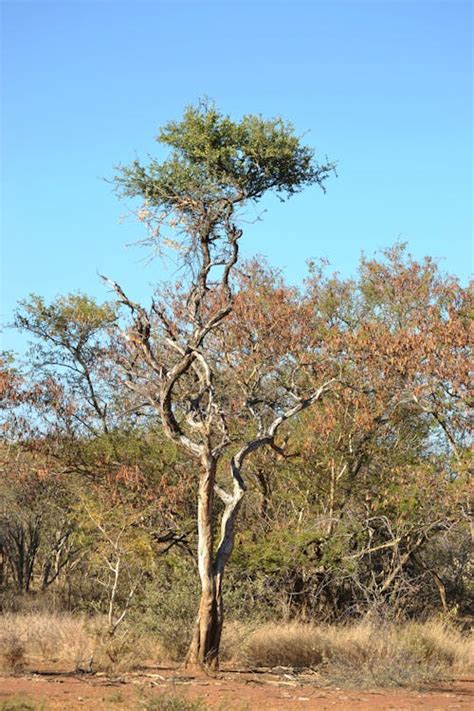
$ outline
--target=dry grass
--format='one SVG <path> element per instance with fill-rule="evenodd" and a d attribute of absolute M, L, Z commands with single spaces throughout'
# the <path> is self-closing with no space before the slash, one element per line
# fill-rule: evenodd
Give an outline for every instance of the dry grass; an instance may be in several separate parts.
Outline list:
<path fill-rule="evenodd" d="M 418 623 L 414 622 L 407 625 L 401 630 L 401 638 L 411 652 L 428 661 L 434 661 L 450 668 L 456 673 L 466 673 L 474 669 L 474 640 L 472 635 L 463 634 L 456 628 L 437 620 L 430 620 L 424 623 Z"/>
<path fill-rule="evenodd" d="M 155 696 L 150 695 L 137 707 L 137 711 L 206 711 L 208 708 L 203 699 L 190 699 L 180 694 L 170 693 L 163 693 Z"/>
<path fill-rule="evenodd" d="M 325 643 L 319 627 L 301 623 L 280 624 L 268 623 L 251 631 L 246 639 L 240 627 L 240 644 L 234 648 L 234 661 L 257 667 L 272 667 L 281 666 L 297 668 L 313 668 L 320 665 L 324 656 Z"/>
<path fill-rule="evenodd" d="M 226 625 L 222 642 L 221 659 L 239 665 L 258 667 L 290 667 L 296 670 L 308 668 L 317 670 L 323 681 L 340 686 L 367 687 L 420 686 L 429 681 L 468 674 L 473 668 L 473 640 L 450 624 L 433 620 L 428 622 L 399 625 L 368 622 L 345 626 L 323 626 L 299 623 L 250 626 L 231 621 Z M 41 613 L 19 614 L 8 613 L 0 621 L 0 667 L 7 671 L 20 672 L 24 669 L 103 671 L 128 671 L 150 662 L 161 662 L 171 659 L 167 649 L 152 638 L 140 637 L 124 627 L 113 639 L 108 636 L 100 619 L 90 620 L 77 616 Z"/>
<path fill-rule="evenodd" d="M 3 663 L 3 666 L 14 673 L 22 671 L 25 665 L 25 647 L 19 634 L 15 631 L 7 629 L 2 635 L 0 645 L 1 659 Z"/>
<path fill-rule="evenodd" d="M 7 613 L 0 618 L 0 667 L 3 671 L 18 672 L 24 668 L 33 669 L 38 668 L 51 670 L 98 671 L 117 671 L 130 670 L 157 656 L 156 643 L 146 639 L 136 639 L 130 631 L 125 629 L 112 638 L 104 632 L 104 627 L 100 618 L 90 621 L 83 617 L 63 614 L 32 613 L 28 614 Z"/>
<path fill-rule="evenodd" d="M 69 669 L 79 669 L 87 666 L 93 654 L 94 644 L 86 629 L 85 621 L 81 618 L 74 617 L 67 615 L 58 615 L 42 613 L 21 614 L 7 613 L 1 618 L 0 645 L 0 664 L 7 670 L 14 670 L 10 658 L 13 638 L 23 651 L 22 658 L 22 666 L 34 667 L 48 665 L 54 668 L 58 665 L 62 665 Z"/>
<path fill-rule="evenodd" d="M 43 702 L 37 702 L 25 697 L 14 697 L 0 702 L 0 711 L 44 711 L 45 707 Z"/>
<path fill-rule="evenodd" d="M 115 672 L 122 672 L 134 670 L 150 663 L 156 663 L 163 660 L 164 655 L 162 647 L 156 639 L 150 637 L 138 636 L 130 629 L 122 628 L 112 637 L 102 631 L 100 625 L 94 636 L 95 643 L 93 662 L 93 671 Z"/>
<path fill-rule="evenodd" d="M 467 673 L 473 666 L 473 640 L 453 627 L 436 620 L 423 623 L 411 623 L 403 625 L 386 625 L 367 622 L 346 626 L 321 626 L 297 623 L 287 624 L 268 624 L 251 631 L 234 656 L 234 661 L 251 665 L 268 667 L 283 666 L 296 669 L 309 668 L 318 670 L 327 682 L 345 686 L 366 687 L 419 686 L 434 680 Z"/>

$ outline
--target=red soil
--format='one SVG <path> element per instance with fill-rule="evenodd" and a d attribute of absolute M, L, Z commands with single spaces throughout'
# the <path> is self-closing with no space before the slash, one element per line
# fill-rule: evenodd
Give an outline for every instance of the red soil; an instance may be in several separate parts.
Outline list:
<path fill-rule="evenodd" d="M 169 669 L 157 669 L 146 673 L 126 674 L 116 678 L 98 675 L 46 674 L 34 674 L 0 677 L 0 708 L 3 701 L 23 698 L 43 705 L 44 711 L 80 709 L 103 711 L 139 708 L 144 699 L 163 693 L 178 693 L 191 698 L 202 698 L 206 704 L 219 710 L 252 711 L 313 710 L 322 711 L 336 709 L 347 711 L 406 711 L 414 709 L 423 709 L 431 711 L 463 710 L 474 709 L 474 680 L 470 679 L 443 684 L 426 691 L 388 690 L 365 691 L 330 689 L 319 686 L 309 676 L 294 678 L 280 674 L 225 671 L 211 676 L 187 675 L 183 672 Z"/>

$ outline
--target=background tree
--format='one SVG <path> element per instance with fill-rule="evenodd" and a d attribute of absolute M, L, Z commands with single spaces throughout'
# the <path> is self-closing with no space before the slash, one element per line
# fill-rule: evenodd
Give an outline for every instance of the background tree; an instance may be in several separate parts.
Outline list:
<path fill-rule="evenodd" d="M 307 304 L 306 322 L 312 334 L 319 333 L 324 347 L 324 363 L 339 362 L 341 385 L 294 422 L 291 448 L 271 461 L 257 461 L 251 469 L 258 489 L 258 536 L 252 523 L 248 536 L 241 535 L 239 571 L 247 569 L 249 579 L 263 581 L 268 591 L 255 606 L 272 607 L 272 596 L 280 601 L 286 615 L 322 615 L 330 619 L 377 609 L 399 614 L 422 609 L 421 600 L 431 600 L 433 587 L 444 607 L 441 577 L 453 591 L 455 600 L 462 598 L 462 586 L 450 585 L 453 576 L 446 567 L 424 566 L 424 560 L 433 562 L 433 551 L 443 540 L 458 541 L 455 557 L 465 577 L 466 526 L 468 513 L 469 393 L 468 380 L 470 352 L 469 291 L 441 273 L 432 261 L 415 262 L 399 244 L 377 259 L 362 260 L 358 279 L 343 280 L 337 275 L 328 278 L 315 266 L 297 302 Z M 429 398 L 435 392 L 442 423 L 420 403 L 420 397 Z M 260 318 L 258 301 L 249 290 L 247 308 L 251 324 Z M 281 290 L 275 279 L 267 282 L 267 290 Z"/>
<path fill-rule="evenodd" d="M 192 510 L 185 506 L 189 485 L 184 483 L 182 475 L 185 463 L 159 429 L 147 427 L 147 416 L 122 385 L 113 368 L 115 360 L 111 326 L 116 320 L 115 307 L 98 303 L 80 293 L 55 298 L 50 304 L 36 295 L 19 305 L 15 324 L 33 339 L 24 365 L 16 367 L 10 357 L 4 356 L 1 373 L 2 423 L 5 442 L 0 448 L 2 506 L 0 513 L 0 548 L 5 605 L 13 604 L 8 595 L 8 589 L 35 594 L 50 590 L 61 604 L 96 610 L 105 605 L 102 590 L 94 590 L 92 558 L 88 557 L 84 534 L 91 521 L 84 507 L 78 512 L 78 492 L 94 490 L 107 512 L 121 507 L 124 519 L 144 518 L 143 510 L 153 501 L 153 515 L 146 516 L 146 527 L 156 556 L 176 545 L 186 545 L 191 527 Z M 96 526 L 96 537 L 104 536 Z M 128 496 L 120 498 L 119 492 L 126 492 Z M 122 566 L 121 581 L 125 573 Z"/>
<path fill-rule="evenodd" d="M 35 339 L 30 349 L 28 360 L 31 369 L 28 375 L 30 382 L 49 381 L 52 399 L 55 384 L 58 390 L 57 397 L 62 399 L 62 410 L 55 408 L 56 418 L 61 420 L 59 427 L 63 430 L 88 434 L 108 433 L 117 408 L 113 408 L 113 375 L 108 357 L 110 346 L 110 330 L 117 318 L 113 304 L 99 304 L 84 294 L 60 296 L 48 304 L 40 296 L 32 295 L 29 300 L 20 303 L 15 315 L 14 325 Z"/>

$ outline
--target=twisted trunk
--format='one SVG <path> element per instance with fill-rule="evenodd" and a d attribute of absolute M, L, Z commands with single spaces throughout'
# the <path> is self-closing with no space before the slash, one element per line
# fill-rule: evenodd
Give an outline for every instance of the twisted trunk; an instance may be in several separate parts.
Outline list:
<path fill-rule="evenodd" d="M 213 668 L 218 666 L 218 654 L 222 621 L 219 617 L 219 610 L 222 614 L 222 602 L 218 605 L 213 559 L 214 538 L 212 524 L 212 516 L 216 470 L 216 462 L 210 456 L 203 461 L 203 469 L 200 480 L 198 502 L 198 566 L 201 585 L 201 598 L 193 636 L 185 664 L 204 666 Z"/>
<path fill-rule="evenodd" d="M 215 485 L 216 463 L 212 459 L 207 461 L 200 481 L 198 505 L 198 558 L 201 587 L 201 597 L 192 639 L 186 660 L 186 665 L 203 667 L 215 670 L 219 668 L 219 652 L 224 616 L 222 589 L 224 570 L 233 548 L 235 536 L 235 523 L 244 491 L 238 480 L 234 478 L 234 493 L 231 497 Z M 212 524 L 212 511 L 215 490 L 225 503 L 225 508 L 221 522 L 221 537 L 214 557 L 214 540 Z"/>
<path fill-rule="evenodd" d="M 235 534 L 235 524 L 245 491 L 245 486 L 241 473 L 245 461 L 250 454 L 264 446 L 271 445 L 275 446 L 275 437 L 279 428 L 283 423 L 314 403 L 328 390 L 335 378 L 331 378 L 306 399 L 300 399 L 298 403 L 276 418 L 268 428 L 265 433 L 246 443 L 232 458 L 230 468 L 233 490 L 231 495 L 216 485 L 217 460 L 212 451 L 209 443 L 201 455 L 202 472 L 200 479 L 198 502 L 198 560 L 201 585 L 201 600 L 192 640 L 186 659 L 186 664 L 215 669 L 219 667 L 219 650 L 223 621 L 222 585 L 225 568 L 233 549 Z M 215 556 L 214 557 L 213 516 L 213 503 L 215 492 L 226 505 L 221 520 L 221 535 Z M 170 410 L 169 418 L 175 421 Z"/>

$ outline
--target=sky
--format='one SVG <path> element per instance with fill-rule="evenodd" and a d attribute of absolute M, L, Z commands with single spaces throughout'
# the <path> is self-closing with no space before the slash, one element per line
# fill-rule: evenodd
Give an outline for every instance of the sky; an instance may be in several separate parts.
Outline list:
<path fill-rule="evenodd" d="M 98 277 L 99 272 L 119 281 L 132 298 L 146 300 L 152 285 L 168 275 L 159 262 L 146 260 L 147 253 L 132 244 L 144 237 L 143 227 L 127 217 L 130 206 L 118 201 L 110 183 L 116 165 L 157 152 L 154 139 L 160 126 L 181 116 L 184 107 L 204 96 L 213 98 L 221 111 L 237 119 L 245 113 L 288 119 L 320 158 L 336 161 L 338 175 L 327 182 L 327 195 L 312 187 L 283 204 L 274 198 L 264 201 L 262 220 L 244 226 L 243 255 L 263 254 L 295 284 L 304 277 L 307 259 L 324 258 L 345 277 L 354 273 L 362 250 L 368 255 L 403 240 L 417 259 L 427 255 L 441 259 L 441 268 L 466 282 L 472 270 L 472 3 L 460 0 L 306 0 L 133 0 L 62 0 L 58 2 L 0 0 L 2 41 L 1 178 L 1 323 L 10 324 L 16 303 L 34 292 L 49 300 L 60 294 L 82 291 L 101 299 L 112 298 Z M 3 329 L 1 349 L 22 349 L 25 341 L 11 328 Z"/>

